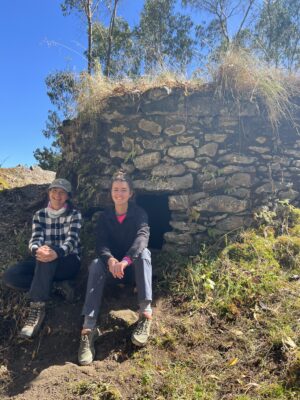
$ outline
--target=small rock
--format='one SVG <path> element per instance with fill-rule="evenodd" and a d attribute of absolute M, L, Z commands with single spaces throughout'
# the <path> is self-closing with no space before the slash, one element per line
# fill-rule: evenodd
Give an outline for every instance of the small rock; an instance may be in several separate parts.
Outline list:
<path fill-rule="evenodd" d="M 109 314 L 112 319 L 120 322 L 125 323 L 126 326 L 130 326 L 137 322 L 138 318 L 137 313 L 129 309 L 124 309 L 126 310 L 112 310 Z"/>

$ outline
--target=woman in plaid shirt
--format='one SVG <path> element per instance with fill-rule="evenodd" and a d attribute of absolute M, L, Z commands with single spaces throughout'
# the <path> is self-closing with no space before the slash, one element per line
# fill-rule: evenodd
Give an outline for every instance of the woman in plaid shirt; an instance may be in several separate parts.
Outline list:
<path fill-rule="evenodd" d="M 53 281 L 62 281 L 72 279 L 76 276 L 80 268 L 80 243 L 79 234 L 81 226 L 81 216 L 80 212 L 74 209 L 70 201 L 71 193 L 71 185 L 69 181 L 60 178 L 53 181 L 48 189 L 49 202 L 47 207 L 36 212 L 33 217 L 32 230 L 32 234 L 29 244 L 29 249 L 31 253 L 31 257 L 9 268 L 3 275 L 3 281 L 8 287 L 21 290 L 29 290 L 30 305 L 28 317 L 19 335 L 22 337 L 29 338 L 35 335 L 39 329 L 45 316 L 45 303 L 49 299 Z"/>

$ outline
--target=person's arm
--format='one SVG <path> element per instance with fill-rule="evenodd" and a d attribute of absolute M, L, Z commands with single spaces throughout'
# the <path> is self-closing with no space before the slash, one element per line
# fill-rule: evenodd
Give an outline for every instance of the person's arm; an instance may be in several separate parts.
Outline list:
<path fill-rule="evenodd" d="M 51 246 L 54 251 L 56 252 L 58 257 L 63 257 L 68 255 L 72 253 L 74 249 L 78 248 L 79 240 L 79 236 L 80 230 L 82 223 L 82 217 L 80 212 L 76 210 L 74 210 L 71 215 L 71 218 L 69 223 L 69 227 L 68 231 L 67 236 L 64 242 L 61 246 Z"/>
<path fill-rule="evenodd" d="M 136 236 L 131 246 L 127 252 L 125 257 L 129 257 L 133 262 L 140 254 L 148 245 L 150 233 L 150 229 L 148 223 L 148 217 L 145 211 L 140 208 L 137 210 L 136 221 L 137 231 Z"/>
<path fill-rule="evenodd" d="M 113 259 L 117 261 L 112 254 L 110 247 L 110 243 L 108 235 L 108 229 L 105 218 L 104 214 L 102 213 L 99 218 L 96 228 L 96 251 L 97 255 L 103 262 L 106 266 L 109 266 L 109 260 L 112 259 L 111 261 L 114 265 Z"/>
<path fill-rule="evenodd" d="M 29 249 L 32 255 L 35 256 L 37 249 L 44 245 L 44 230 L 40 219 L 40 215 L 42 211 L 39 211 L 34 214 L 32 221 L 32 233 L 31 238 L 29 242 Z"/>

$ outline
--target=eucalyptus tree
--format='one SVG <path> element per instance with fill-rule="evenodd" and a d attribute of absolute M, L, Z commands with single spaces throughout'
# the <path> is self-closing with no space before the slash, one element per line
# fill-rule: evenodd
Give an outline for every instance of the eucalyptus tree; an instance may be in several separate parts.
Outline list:
<path fill-rule="evenodd" d="M 295 70 L 299 69 L 300 63 L 300 2 L 295 0 L 265 0 L 262 5 L 257 23 L 256 22 L 255 33 L 254 47 L 263 57 L 268 63 L 277 66 L 283 66 L 291 70 Z"/>
<path fill-rule="evenodd" d="M 253 22 L 255 18 L 255 7 L 259 0 L 182 0 L 182 4 L 202 13 L 203 20 L 207 19 L 207 22 L 204 22 L 196 27 L 197 37 L 202 48 L 206 48 L 206 51 L 216 57 L 221 50 L 226 49 L 231 45 L 242 46 L 246 46 L 247 42 L 251 39 L 251 33 Z"/>
<path fill-rule="evenodd" d="M 114 29 L 110 34 L 109 27 L 106 27 L 103 23 L 97 22 L 94 25 L 93 50 L 93 58 L 99 62 L 104 75 L 109 77 L 120 78 L 127 76 L 133 76 L 138 74 L 138 61 L 136 57 L 133 34 L 128 22 L 121 17 L 116 16 L 114 23 Z M 109 50 L 109 42 L 108 38 L 111 34 L 111 46 Z"/>
<path fill-rule="evenodd" d="M 140 22 L 135 30 L 135 34 L 137 41 L 137 55 L 140 59 L 143 69 L 147 72 L 160 66 L 169 65 L 177 65 L 182 71 L 193 57 L 193 49 L 194 41 L 191 35 L 191 31 L 193 23 L 190 17 L 175 11 L 176 0 L 146 0 L 140 16 Z"/>
<path fill-rule="evenodd" d="M 55 109 L 48 111 L 48 117 L 46 121 L 46 125 L 42 132 L 45 137 L 53 140 L 50 149 L 44 146 L 42 149 L 38 148 L 34 151 L 34 156 L 37 160 L 40 166 L 45 169 L 56 170 L 61 157 L 60 150 L 59 133 L 59 129 L 62 124 L 62 121 L 73 117 L 75 112 L 75 101 L 78 88 L 78 80 L 74 74 L 70 71 L 58 71 L 48 75 L 45 81 L 47 88 L 47 94 L 51 102 Z"/>
<path fill-rule="evenodd" d="M 87 57 L 88 65 L 87 70 L 90 75 L 92 72 L 93 64 L 92 51 L 93 29 L 93 18 L 98 10 L 101 0 L 64 0 L 61 4 L 61 8 L 64 15 L 68 15 L 74 11 L 78 13 L 83 17 L 87 25 L 88 46 L 87 47 Z"/>

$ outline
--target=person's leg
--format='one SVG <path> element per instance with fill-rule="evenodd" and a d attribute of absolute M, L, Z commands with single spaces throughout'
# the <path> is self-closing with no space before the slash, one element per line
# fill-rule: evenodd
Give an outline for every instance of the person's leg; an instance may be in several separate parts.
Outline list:
<path fill-rule="evenodd" d="M 75 279 L 80 269 L 80 261 L 76 255 L 72 254 L 65 257 L 59 259 L 58 265 L 54 274 L 52 292 L 60 295 L 65 301 L 72 302 L 74 299 L 74 295 Z"/>
<path fill-rule="evenodd" d="M 41 262 L 36 260 L 35 265 L 34 274 L 30 288 L 29 292 L 30 304 L 28 315 L 25 321 L 24 325 L 19 334 L 22 338 L 30 338 L 34 336 L 39 330 L 42 324 L 45 317 L 45 302 L 50 298 L 50 292 L 54 275 L 58 264 L 58 259 L 51 262 Z"/>
<path fill-rule="evenodd" d="M 59 258 L 51 262 L 41 262 L 37 261 L 36 263 L 33 280 L 31 285 L 29 294 L 32 301 L 37 302 L 44 302 L 48 300 L 50 296 L 53 280 L 60 281 L 71 279 L 75 277 L 78 272 L 80 268 L 80 262 L 76 255 L 70 255 L 65 257 Z"/>
<path fill-rule="evenodd" d="M 108 270 L 100 259 L 96 259 L 92 261 L 89 267 L 89 272 L 85 300 L 83 307 L 82 314 L 85 318 L 83 328 L 92 329 L 96 325 L 96 321 L 98 316 L 101 305 L 103 294 L 104 289 L 107 277 L 109 273 Z"/>
<path fill-rule="evenodd" d="M 151 307 L 152 295 L 152 274 L 151 253 L 147 248 L 143 250 L 143 251 L 138 258 L 134 263 L 134 267 L 136 283 L 137 287 L 138 301 L 140 309 L 140 314 L 143 314 L 145 312 L 152 313 Z"/>
<path fill-rule="evenodd" d="M 84 317 L 83 328 L 81 332 L 81 338 L 78 353 L 78 361 L 80 365 L 87 365 L 91 363 L 95 356 L 95 351 L 94 342 L 100 335 L 100 330 L 96 327 L 97 319 L 101 305 L 105 283 L 109 272 L 100 259 L 96 259 L 90 264 L 85 300 L 82 313 Z"/>
<path fill-rule="evenodd" d="M 8 268 L 4 273 L 2 277 L 2 281 L 7 287 L 19 290 L 25 291 L 29 290 L 31 285 L 34 274 L 35 266 L 36 261 L 34 257 L 28 257 L 28 258 Z"/>
<path fill-rule="evenodd" d="M 72 254 L 65 257 L 59 258 L 58 261 L 58 265 L 55 271 L 54 277 L 53 280 L 56 281 L 61 281 L 70 280 L 74 279 L 77 275 L 80 269 L 80 261 L 77 256 L 78 255 Z"/>
<path fill-rule="evenodd" d="M 134 263 L 135 271 L 136 283 L 137 287 L 139 308 L 140 317 L 137 325 L 132 334 L 131 339 L 133 343 L 138 346 L 144 346 L 149 338 L 152 319 L 152 310 L 151 306 L 152 296 L 152 272 L 151 255 L 150 251 L 146 248 Z"/>
<path fill-rule="evenodd" d="M 36 261 L 36 264 L 33 278 L 29 293 L 30 300 L 33 302 L 45 302 L 49 300 L 52 284 L 54 277 L 58 264 L 58 259 L 51 262 L 44 262 Z"/>

